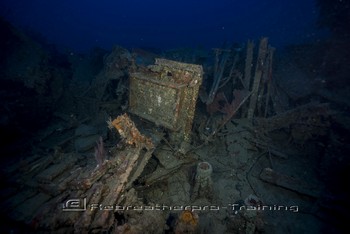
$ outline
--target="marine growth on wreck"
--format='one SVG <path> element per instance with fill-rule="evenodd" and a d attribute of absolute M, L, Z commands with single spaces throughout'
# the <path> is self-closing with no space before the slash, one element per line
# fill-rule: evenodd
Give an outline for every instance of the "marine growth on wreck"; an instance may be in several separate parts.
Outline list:
<path fill-rule="evenodd" d="M 3 9 L 14 10 L 13 16 L 1 9 L 0 28 L 0 88 L 1 170 L 0 203 L 1 233 L 279 233 L 342 233 L 343 220 L 347 215 L 349 193 L 344 188 L 344 179 L 349 177 L 349 81 L 349 28 L 343 25 L 348 19 L 350 4 L 346 1 L 334 1 L 318 0 L 317 8 L 308 6 L 319 14 L 318 24 L 328 29 L 327 33 L 317 34 L 316 26 L 309 40 L 288 38 L 288 46 L 278 43 L 282 35 L 300 35 L 299 28 L 284 34 L 273 24 L 258 37 L 244 36 L 243 29 L 254 34 L 260 33 L 260 27 L 249 24 L 251 19 L 264 21 L 264 15 L 287 23 L 277 11 L 283 6 L 266 4 L 264 14 L 260 14 L 262 3 L 258 2 L 248 7 L 243 3 L 227 2 L 226 10 L 213 3 L 203 2 L 194 6 L 190 1 L 176 7 L 170 3 L 159 2 L 148 10 L 153 3 L 140 3 L 131 9 L 106 0 L 108 7 L 96 5 L 94 13 L 103 8 L 105 13 L 98 18 L 104 22 L 111 10 L 120 17 L 129 31 L 117 24 L 105 24 L 97 33 L 90 19 L 83 23 L 92 29 L 84 34 L 87 44 L 90 34 L 99 35 L 111 25 L 120 38 L 111 40 L 115 46 L 108 48 L 95 47 L 87 53 L 65 48 L 43 30 L 43 37 L 18 25 L 21 18 L 13 19 L 25 5 L 0 4 Z M 256 13 L 234 25 L 243 34 L 224 43 L 223 30 L 234 32 L 232 11 L 243 8 Z M 210 31 L 219 21 L 214 21 L 208 26 L 203 16 L 212 10 L 221 8 L 215 15 L 228 23 L 218 31 Z M 154 15 L 173 21 L 175 9 L 177 17 L 183 15 L 190 22 L 175 19 L 173 27 L 155 21 Z M 288 11 L 301 26 L 296 9 L 302 11 L 304 3 L 290 3 Z M 201 20 L 205 33 L 199 39 L 195 37 L 203 28 L 187 28 L 194 24 L 187 14 Z M 135 45 L 136 28 L 142 31 L 143 23 L 149 27 L 143 31 L 144 35 Z M 179 48 L 181 41 L 198 41 L 204 44 Z M 78 9 L 89 12 L 91 3 L 80 2 Z M 36 10 L 39 18 L 40 12 L 55 3 L 47 3 Z M 167 49 L 163 43 L 169 43 L 177 41 L 178 45 Z M 47 20 L 49 25 L 56 16 L 58 7 Z M 77 40 L 76 32 L 71 31 L 69 40 Z M 87 19 L 77 11 L 75 19 Z M 151 38 L 158 47 L 148 46 Z M 220 41 L 215 44 L 205 44 L 216 39 Z M 35 22 L 35 16 L 27 13 L 30 18 Z M 94 38 L 95 44 L 103 43 Z M 125 9 L 121 13 L 114 9 Z M 149 24 L 150 17 L 155 25 Z"/>

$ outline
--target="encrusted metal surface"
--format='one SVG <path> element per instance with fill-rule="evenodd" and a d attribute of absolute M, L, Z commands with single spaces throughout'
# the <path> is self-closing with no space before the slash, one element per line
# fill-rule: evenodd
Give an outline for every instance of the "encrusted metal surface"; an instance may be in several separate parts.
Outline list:
<path fill-rule="evenodd" d="M 173 132 L 173 138 L 175 141 L 190 140 L 190 135 L 199 87 L 202 81 L 203 70 L 202 66 L 177 62 L 164 59 L 156 59 L 155 65 L 149 66 L 147 71 L 132 73 L 130 78 L 129 111 L 158 125 L 164 126 Z"/>

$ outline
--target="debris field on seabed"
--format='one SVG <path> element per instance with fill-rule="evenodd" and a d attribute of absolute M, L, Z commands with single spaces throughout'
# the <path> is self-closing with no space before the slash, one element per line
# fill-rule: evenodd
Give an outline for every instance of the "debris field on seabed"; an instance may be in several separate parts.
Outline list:
<path fill-rule="evenodd" d="M 226 49 L 215 49 L 214 67 L 203 69 L 201 65 L 189 64 L 196 61 L 172 61 L 171 53 L 167 59 L 156 59 L 154 65 L 145 66 L 146 58 L 136 52 L 132 53 L 120 47 L 115 47 L 111 53 L 104 57 L 104 66 L 89 85 L 79 78 L 79 71 L 74 75 L 60 110 L 54 113 L 56 121 L 40 133 L 36 138 L 37 149 L 28 157 L 7 166 L 3 171 L 10 186 L 2 195 L 1 209 L 13 219 L 30 225 L 35 231 L 81 232 L 140 233 L 147 228 L 148 233 L 231 233 L 287 232 L 301 219 L 304 224 L 297 229 L 304 232 L 311 225 L 314 230 L 318 229 L 317 225 L 330 216 L 322 210 L 330 206 L 326 198 L 327 190 L 319 178 L 333 156 L 331 152 L 315 140 L 330 134 L 330 118 L 334 114 L 329 103 L 312 101 L 292 107 L 273 76 L 273 60 L 275 49 L 268 44 L 267 38 L 262 38 L 254 56 L 254 42 L 248 41 L 244 53 Z M 321 159 L 316 156 L 322 151 L 326 151 Z M 85 85 L 84 92 L 79 91 Z"/>

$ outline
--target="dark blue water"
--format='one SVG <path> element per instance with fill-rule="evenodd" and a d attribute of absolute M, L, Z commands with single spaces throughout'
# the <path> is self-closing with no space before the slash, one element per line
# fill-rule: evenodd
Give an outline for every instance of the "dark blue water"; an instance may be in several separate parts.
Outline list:
<path fill-rule="evenodd" d="M 315 27 L 318 11 L 315 0 L 293 1 L 286 0 L 274 1 L 247 0 L 247 1 L 228 0 L 210 1 L 212 0 L 196 1 L 181 0 L 173 1 L 162 1 L 158 0 L 146 1 L 139 0 L 123 1 L 106 0 L 102 1 L 70 1 L 66 0 L 56 1 L 42 1 L 38 0 L 30 1 L 21 0 L 17 1 L 3 0 L 0 4 L 1 14 L 15 24 L 29 30 L 38 32 L 50 43 L 56 44 L 62 48 L 68 48 L 76 50 L 86 50 L 92 47 L 97 46 L 109 49 L 115 44 L 119 44 L 125 47 L 151 47 L 170 48 L 201 45 L 209 48 L 221 45 L 225 41 L 244 42 L 248 39 L 258 39 L 267 35 L 274 46 L 282 46 L 292 43 L 310 42 L 316 40 L 324 34 Z"/>

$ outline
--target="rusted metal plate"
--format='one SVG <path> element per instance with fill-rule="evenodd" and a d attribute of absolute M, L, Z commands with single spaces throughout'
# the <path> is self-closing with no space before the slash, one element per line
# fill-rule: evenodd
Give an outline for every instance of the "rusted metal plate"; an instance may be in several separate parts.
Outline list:
<path fill-rule="evenodd" d="M 189 140 L 199 87 L 202 81 L 203 71 L 202 66 L 177 62 L 164 59 L 156 59 L 155 65 L 149 66 L 146 71 L 132 73 L 130 77 L 129 108 L 130 112 L 148 120 L 158 125 L 166 127 L 174 132 L 173 137 L 178 141 L 185 140 Z"/>
<path fill-rule="evenodd" d="M 176 125 L 179 108 L 180 100 L 181 89 L 167 86 L 161 83 L 156 83 L 155 80 L 151 79 L 146 80 L 139 77 L 132 77 L 130 80 L 130 87 L 132 87 L 130 91 L 130 111 L 135 114 L 141 117 L 168 128 L 172 130 L 176 130 Z"/>

